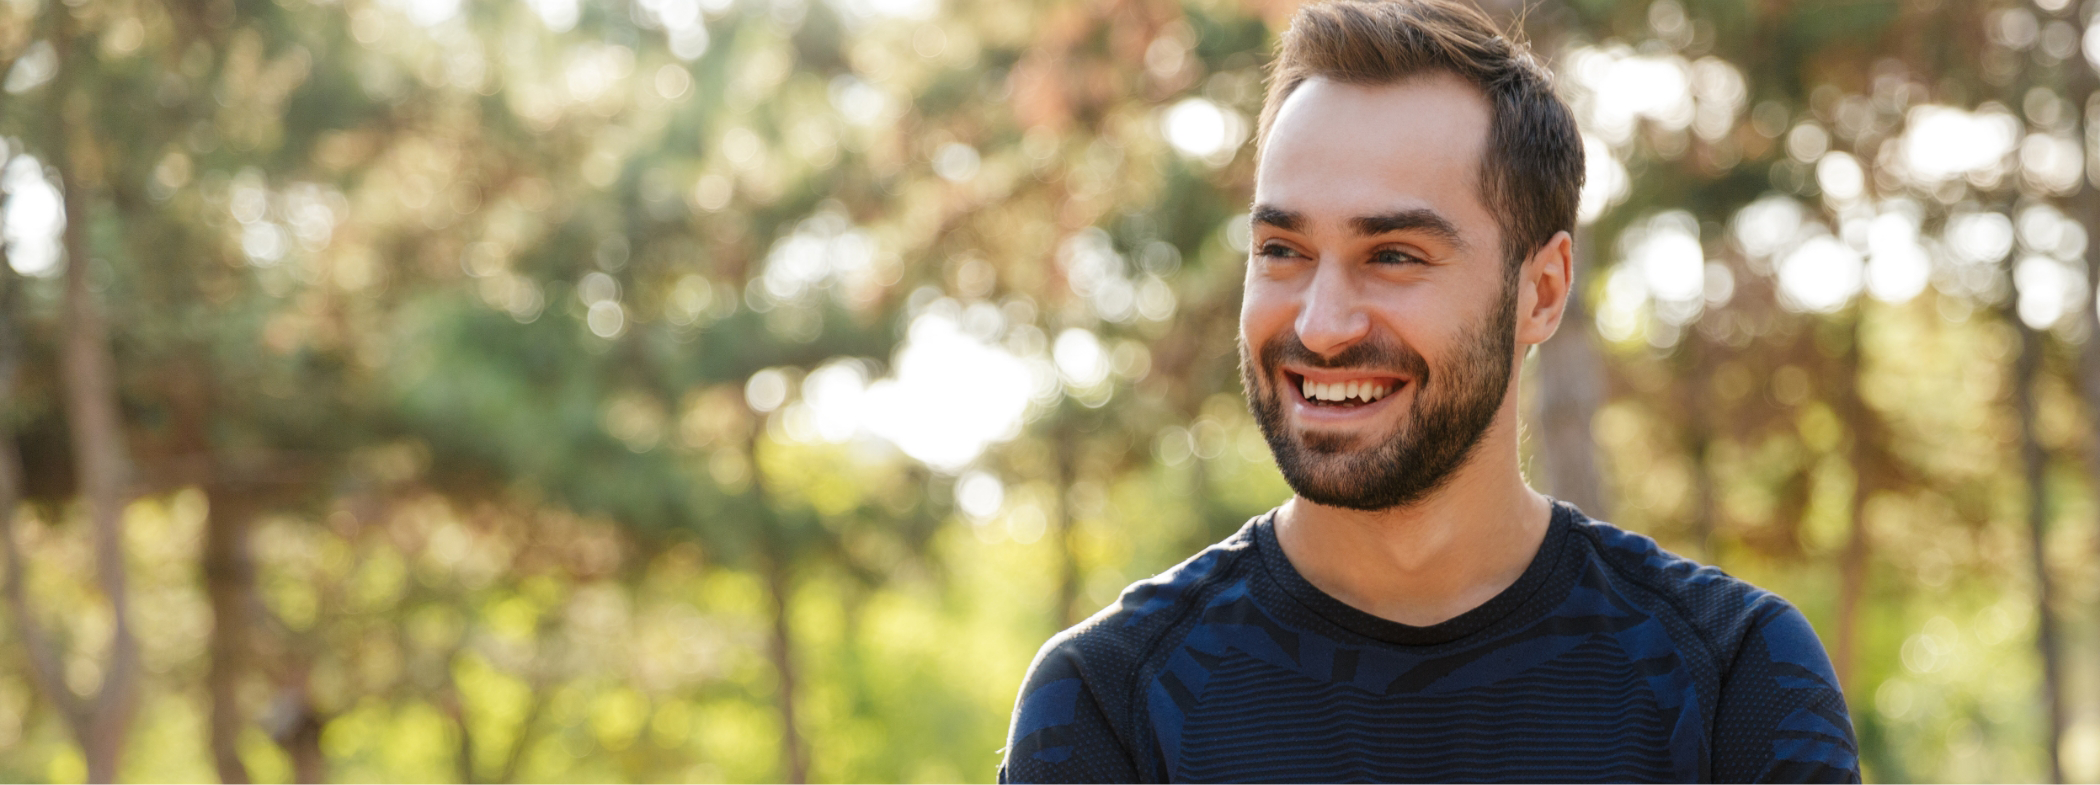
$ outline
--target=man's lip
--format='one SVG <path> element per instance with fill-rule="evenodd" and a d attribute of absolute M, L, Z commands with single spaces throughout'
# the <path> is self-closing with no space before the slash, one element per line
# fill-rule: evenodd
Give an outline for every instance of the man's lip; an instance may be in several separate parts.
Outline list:
<path fill-rule="evenodd" d="M 1364 382 L 1381 382 L 1390 384 L 1396 387 L 1409 381 L 1408 377 L 1387 371 L 1372 370 L 1326 369 L 1286 365 L 1280 368 L 1293 384 L 1300 385 L 1305 381 L 1323 384 L 1345 383 L 1353 381 Z"/>

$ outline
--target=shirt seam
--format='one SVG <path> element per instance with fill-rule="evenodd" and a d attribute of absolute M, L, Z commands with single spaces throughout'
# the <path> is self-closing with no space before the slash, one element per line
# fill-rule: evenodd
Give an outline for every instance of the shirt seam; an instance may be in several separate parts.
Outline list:
<path fill-rule="evenodd" d="M 1706 648 L 1705 654 L 1718 670 L 1713 704 L 1704 724 L 1707 729 L 1706 777 L 1712 780 L 1718 763 L 1715 743 L 1721 698 L 1749 635 L 1767 620 L 1768 614 L 1762 614 L 1751 621 L 1729 655 L 1724 668 L 1721 656 L 1723 648 L 1701 624 L 1695 622 L 1696 617 L 1685 603 L 1661 584 L 1642 575 L 1636 567 L 1624 563 L 1625 557 L 1614 554 L 1614 548 L 1604 543 L 1593 524 L 1583 527 L 1581 533 L 1588 538 L 1594 549 L 1615 574 L 1659 598 L 1683 619 L 1701 645 Z"/>
<path fill-rule="evenodd" d="M 1109 715 L 1103 709 L 1104 705 L 1093 679 L 1089 678 L 1090 665 L 1085 657 L 1075 657 L 1075 664 L 1080 673 L 1080 683 L 1085 692 L 1085 698 L 1092 703 L 1097 713 L 1105 719 Z M 1135 775 L 1136 767 L 1133 753 L 1122 740 L 1118 739 L 1118 746 L 1125 757 L 1131 764 L 1131 770 Z"/>
<path fill-rule="evenodd" d="M 1134 734 L 1146 727 L 1145 717 L 1147 710 L 1146 691 L 1141 689 L 1151 657 L 1171 640 L 1185 640 L 1186 632 L 1178 635 L 1171 634 L 1189 614 L 1207 605 L 1204 593 L 1234 571 L 1232 561 L 1244 558 L 1247 552 L 1258 546 L 1251 540 L 1237 553 L 1228 553 L 1216 570 L 1192 583 L 1183 595 L 1190 601 L 1177 603 L 1183 607 L 1174 610 L 1163 628 L 1164 633 L 1141 650 L 1133 664 L 1127 687 L 1131 700 L 1126 719 Z M 1132 769 L 1135 773 L 1139 764 L 1133 749 Z M 1158 757 L 1164 760 L 1163 749 Z M 1166 781 L 1164 775 L 1158 780 Z"/>
<path fill-rule="evenodd" d="M 1600 536 L 1593 529 L 1586 529 L 1581 533 L 1589 538 L 1596 551 L 1617 575 L 1657 596 L 1683 619 L 1699 641 L 1706 648 L 1705 655 L 1718 666 L 1723 647 L 1710 636 L 1709 632 L 1693 621 L 1696 617 L 1685 603 L 1657 582 L 1638 574 L 1637 570 L 1621 562 L 1622 557 L 1611 554 L 1612 547 L 1603 543 Z"/>
<path fill-rule="evenodd" d="M 1782 605 L 1761 612 L 1746 625 L 1743 636 L 1737 643 L 1718 681 L 1714 710 L 1707 721 L 1709 745 L 1713 745 L 1713 740 L 1718 738 L 1718 726 L 1722 697 L 1726 694 L 1728 686 L 1736 675 L 1736 667 L 1752 636 L 1756 634 L 1778 614 L 1784 613 Z M 1708 780 L 1714 779 L 1719 763 L 1717 755 L 1708 755 Z"/>

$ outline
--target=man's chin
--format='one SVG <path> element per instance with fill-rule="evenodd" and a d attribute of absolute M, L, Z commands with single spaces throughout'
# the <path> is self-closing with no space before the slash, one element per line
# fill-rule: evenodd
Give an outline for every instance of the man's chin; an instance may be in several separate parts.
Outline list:
<path fill-rule="evenodd" d="M 1327 430 L 1301 428 L 1294 434 L 1294 438 L 1303 454 L 1327 457 L 1348 457 L 1365 458 L 1373 447 L 1390 439 L 1372 439 L 1360 434 Z"/>
<path fill-rule="evenodd" d="M 1301 466 L 1295 476 L 1286 475 L 1288 483 L 1297 498 L 1320 506 L 1367 511 L 1380 511 L 1393 507 L 1389 499 L 1362 486 L 1365 478 L 1355 477 L 1335 476 L 1339 473 L 1315 467 Z"/>

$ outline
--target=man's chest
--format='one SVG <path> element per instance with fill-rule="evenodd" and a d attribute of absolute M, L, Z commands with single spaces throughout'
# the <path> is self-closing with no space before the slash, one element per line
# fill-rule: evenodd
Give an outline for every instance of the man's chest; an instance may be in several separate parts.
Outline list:
<path fill-rule="evenodd" d="M 1608 635 L 1545 637 L 1435 657 L 1301 639 L 1293 646 L 1275 647 L 1276 635 L 1242 641 L 1230 630 L 1192 637 L 1148 682 L 1145 713 L 1165 778 L 1180 781 L 1582 781 L 1681 781 L 1702 776 L 1706 744 L 1696 696 L 1671 670 L 1669 658 L 1637 660 Z"/>

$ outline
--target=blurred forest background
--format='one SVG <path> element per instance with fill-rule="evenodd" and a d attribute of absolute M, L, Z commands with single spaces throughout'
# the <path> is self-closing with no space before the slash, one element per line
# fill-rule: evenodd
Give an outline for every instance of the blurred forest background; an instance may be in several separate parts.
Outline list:
<path fill-rule="evenodd" d="M 1233 343 L 1262 70 L 1293 0 L 0 0 L 0 571 L 0 781 L 988 780 L 1021 676 L 1043 639 L 1287 496 L 1238 394 Z M 1587 134 L 1579 312 L 1529 361 L 1527 462 L 1539 488 L 1792 598 L 1815 623 L 1843 676 L 1869 780 L 2100 781 L 2100 358 L 2089 238 L 2100 232 L 2100 3 L 2074 1 L 1492 0 L 1554 66 Z"/>

